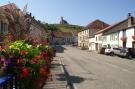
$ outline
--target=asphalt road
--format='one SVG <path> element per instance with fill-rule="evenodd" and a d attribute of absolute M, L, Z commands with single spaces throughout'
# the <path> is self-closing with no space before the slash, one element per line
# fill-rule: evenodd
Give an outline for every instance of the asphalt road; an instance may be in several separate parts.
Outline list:
<path fill-rule="evenodd" d="M 79 48 L 68 47 L 64 46 L 66 47 L 60 47 L 56 49 L 61 51 L 57 51 L 57 56 L 60 56 L 65 66 L 65 68 L 69 76 L 68 77 L 69 82 L 74 86 L 74 89 L 135 89 L 135 60 L 131 60 L 123 58 L 117 57 L 118 56 L 113 57 L 104 55 L 98 54 L 94 52 L 90 52 L 78 49 Z"/>

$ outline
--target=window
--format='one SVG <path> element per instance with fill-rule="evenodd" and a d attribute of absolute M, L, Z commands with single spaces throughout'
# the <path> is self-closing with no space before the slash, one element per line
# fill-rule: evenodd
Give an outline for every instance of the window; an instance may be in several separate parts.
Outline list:
<path fill-rule="evenodd" d="M 3 33 L 4 28 L 3 24 L 4 25 L 2 21 L 1 22 L 1 33 Z"/>
<path fill-rule="evenodd" d="M 101 41 L 102 41 L 102 37 L 100 36 L 98 36 L 98 40 Z"/>
<path fill-rule="evenodd" d="M 118 34 L 115 34 L 115 39 L 117 42 L 118 38 Z"/>
<path fill-rule="evenodd" d="M 103 38 L 103 42 L 105 42 L 107 39 L 105 35 Z"/>
<path fill-rule="evenodd" d="M 115 34 L 111 34 L 110 37 L 110 41 L 114 41 L 118 40 L 118 33 L 113 33 Z"/>
<path fill-rule="evenodd" d="M 96 36 L 96 40 L 97 42 L 97 38 Z"/>
<path fill-rule="evenodd" d="M 1 20 L 0 26 L 0 30 L 1 34 L 7 35 L 8 33 L 8 26 L 5 22 L 4 24 Z"/>

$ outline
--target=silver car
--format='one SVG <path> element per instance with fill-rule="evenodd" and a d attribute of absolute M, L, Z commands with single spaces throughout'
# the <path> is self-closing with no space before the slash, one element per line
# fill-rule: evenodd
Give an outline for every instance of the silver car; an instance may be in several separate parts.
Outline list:
<path fill-rule="evenodd" d="M 113 54 L 123 57 L 125 57 L 131 59 L 132 57 L 131 52 L 131 48 L 113 48 Z"/>

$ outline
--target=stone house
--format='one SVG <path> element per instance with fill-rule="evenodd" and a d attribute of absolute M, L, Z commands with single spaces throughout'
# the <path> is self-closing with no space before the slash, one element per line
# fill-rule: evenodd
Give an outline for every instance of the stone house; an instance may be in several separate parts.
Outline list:
<path fill-rule="evenodd" d="M 9 22 L 5 15 L 5 10 L 4 9 L 0 7 L 0 44 L 2 44 L 4 39 L 8 34 L 9 28 Z"/>
<path fill-rule="evenodd" d="M 30 39 L 31 37 L 35 42 L 39 43 L 43 43 L 47 40 L 48 36 L 47 38 L 47 32 L 44 27 L 42 23 L 38 20 L 35 19 L 34 16 L 33 16 L 30 14 L 32 13 L 28 14 L 27 15 L 30 20 L 30 32 L 28 38 L 30 35 Z"/>

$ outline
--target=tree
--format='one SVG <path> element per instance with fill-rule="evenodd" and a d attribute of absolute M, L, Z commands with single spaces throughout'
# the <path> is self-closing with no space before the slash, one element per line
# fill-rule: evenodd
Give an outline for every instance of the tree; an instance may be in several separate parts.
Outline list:
<path fill-rule="evenodd" d="M 43 23 L 45 28 L 45 29 L 53 31 L 55 31 L 59 30 L 57 26 L 53 24 Z"/>
<path fill-rule="evenodd" d="M 29 20 L 28 15 L 23 13 L 24 12 L 20 11 L 20 8 L 19 10 L 15 4 L 11 4 L 10 2 L 9 7 L 4 7 L 4 11 L 5 9 L 4 13 L 9 22 L 9 29 L 10 27 L 9 31 L 11 35 L 12 35 L 14 40 L 26 39 L 25 38 L 26 34 L 28 34 L 30 30 L 30 24 L 31 26 L 30 19 Z"/>

